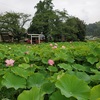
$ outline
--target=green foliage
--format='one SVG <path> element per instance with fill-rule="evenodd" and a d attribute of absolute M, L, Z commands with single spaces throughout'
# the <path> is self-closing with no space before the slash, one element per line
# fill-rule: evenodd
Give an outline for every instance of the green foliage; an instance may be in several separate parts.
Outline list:
<path fill-rule="evenodd" d="M 55 90 L 55 85 L 53 84 L 49 81 L 47 82 L 46 83 L 41 86 L 43 87 L 41 87 L 44 92 L 48 94 L 50 94 L 54 92 Z"/>
<path fill-rule="evenodd" d="M 100 85 L 96 85 L 98 86 L 94 86 L 91 90 L 91 93 L 90 100 L 99 100 L 100 98 L 100 94 L 99 89 L 100 91 Z"/>
<path fill-rule="evenodd" d="M 17 100 L 45 100 L 43 99 L 44 97 L 44 93 L 45 92 L 41 91 L 41 89 L 35 86 L 36 87 L 34 87 L 30 90 L 25 90 L 19 95 Z"/>
<path fill-rule="evenodd" d="M 19 76 L 9 72 L 7 73 L 3 76 L 2 84 L 8 88 L 14 88 L 16 89 L 21 88 L 25 88 L 26 80 L 23 78 Z"/>
<path fill-rule="evenodd" d="M 67 28 L 66 26 L 69 36 L 70 34 L 69 40 L 75 41 L 79 40 L 77 41 L 84 41 L 86 32 L 86 27 L 85 23 L 78 18 L 75 17 L 71 17 L 67 20 L 66 24 Z"/>
<path fill-rule="evenodd" d="M 39 73 L 34 73 L 34 74 L 30 76 L 27 80 L 27 86 L 30 88 L 36 86 L 40 87 L 41 86 L 45 83 L 44 75 Z"/>
<path fill-rule="evenodd" d="M 72 68 L 70 64 L 60 63 L 62 64 L 58 64 L 59 67 L 64 69 L 65 70 L 72 70 Z"/>
<path fill-rule="evenodd" d="M 7 99 L 16 100 L 20 100 L 26 98 L 27 98 L 27 100 L 31 98 L 34 100 L 38 99 L 43 100 L 60 100 L 58 99 L 67 100 L 95 100 L 95 95 L 97 100 L 99 100 L 99 94 L 98 89 L 99 91 L 100 77 L 100 48 L 100 43 L 98 42 L 70 42 L 72 43 L 65 42 L 62 42 L 58 43 L 52 43 L 52 47 L 50 43 L 36 45 L 24 44 L 4 44 L 6 43 L 0 44 L 0 94 L 0 100 L 7 98 Z M 7 60 L 8 59 L 12 59 L 15 61 L 13 66 L 6 66 L 5 60 Z M 50 59 L 54 61 L 54 65 L 49 65 L 48 60 L 51 60 Z M 56 46 L 56 48 L 53 47 Z M 35 88 L 36 92 L 34 90 Z"/>
<path fill-rule="evenodd" d="M 52 0 L 46 0 L 42 1 L 39 1 L 39 2 L 35 7 L 37 11 L 36 11 L 34 16 L 33 16 L 31 24 L 29 28 L 28 27 L 28 32 L 31 33 L 40 34 L 42 31 L 45 36 L 45 40 L 50 42 L 51 41 L 57 42 L 62 41 L 84 41 L 85 37 L 85 23 L 78 18 L 74 17 L 70 17 L 67 12 L 66 10 L 61 11 L 57 10 L 53 10 L 53 5 Z"/>
<path fill-rule="evenodd" d="M 57 91 L 55 92 L 51 95 L 49 100 L 69 100 L 67 98 L 60 93 L 60 91 Z"/>
<path fill-rule="evenodd" d="M 30 18 L 30 15 L 22 13 L 8 12 L 5 13 L 0 16 L 0 35 L 2 33 L 3 34 L 8 33 L 12 33 L 10 35 L 19 41 L 23 36 L 24 38 L 24 34 L 26 30 L 25 30 L 24 26 L 26 23 L 26 22 L 30 21 L 29 16 Z"/>
<path fill-rule="evenodd" d="M 97 22 L 96 22 L 92 24 L 88 24 L 86 27 L 86 34 L 87 36 L 100 37 L 100 21 L 99 21 Z"/>
<path fill-rule="evenodd" d="M 78 79 L 77 77 L 65 74 L 64 75 L 60 77 L 56 83 L 56 87 L 59 88 L 62 94 L 63 95 L 67 97 L 68 98 L 73 97 L 79 100 L 87 100 L 89 97 L 90 93 L 90 89 L 88 85 L 82 80 Z"/>

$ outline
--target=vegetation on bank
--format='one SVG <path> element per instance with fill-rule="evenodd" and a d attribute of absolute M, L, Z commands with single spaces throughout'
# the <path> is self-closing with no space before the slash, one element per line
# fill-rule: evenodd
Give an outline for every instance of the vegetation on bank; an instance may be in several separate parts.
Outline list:
<path fill-rule="evenodd" d="M 100 98 L 100 91 L 99 93 L 100 85 L 100 77 L 99 79 L 100 73 L 100 43 L 98 42 L 92 41 L 94 42 L 74 42 L 66 43 L 68 42 L 52 43 L 45 43 L 37 45 L 23 44 L 0 44 L 0 100 L 3 100 L 4 98 L 8 98 L 8 100 L 68 100 L 99 100 Z"/>
<path fill-rule="evenodd" d="M 100 38 L 100 21 L 90 24 L 89 23 L 86 27 L 86 34 L 87 36 L 91 36 L 93 37 L 91 38 L 96 37 Z"/>

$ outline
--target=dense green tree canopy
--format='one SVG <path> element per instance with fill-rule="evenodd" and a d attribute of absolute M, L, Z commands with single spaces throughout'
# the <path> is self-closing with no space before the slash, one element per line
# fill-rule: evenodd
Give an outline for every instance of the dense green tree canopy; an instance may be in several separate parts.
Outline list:
<path fill-rule="evenodd" d="M 66 21 L 67 31 L 68 32 L 70 37 L 69 38 L 74 41 L 75 40 L 84 41 L 86 32 L 86 27 L 85 23 L 78 18 L 76 17 L 68 17 L 70 18 Z"/>
<path fill-rule="evenodd" d="M 92 24 L 88 24 L 86 27 L 86 34 L 87 36 L 91 36 L 100 37 L 100 21 Z"/>
<path fill-rule="evenodd" d="M 0 33 L 7 32 L 11 32 L 16 39 L 17 37 L 18 41 L 19 41 L 22 35 L 22 33 L 25 33 L 25 29 L 24 26 L 26 22 L 30 20 L 29 17 L 30 15 L 22 13 L 7 12 L 5 14 L 1 14 L 0 17 Z"/>
<path fill-rule="evenodd" d="M 72 41 L 70 40 L 74 41 L 79 40 L 79 41 L 83 41 L 85 37 L 85 23 L 79 19 L 74 17 L 70 17 L 65 9 L 62 11 L 57 10 L 53 10 L 53 5 L 52 0 L 46 0 L 42 1 L 39 1 L 39 2 L 35 7 L 37 10 L 35 14 L 32 19 L 32 21 L 29 28 L 28 27 L 28 31 L 29 33 L 33 33 L 40 34 L 42 31 L 46 38 L 46 41 Z"/>
<path fill-rule="evenodd" d="M 38 5 L 34 7 L 37 9 L 37 10 L 34 16 L 31 24 L 28 30 L 30 34 L 31 33 L 35 33 L 40 34 L 42 31 L 45 35 L 47 39 L 48 33 L 49 35 L 52 30 L 52 27 L 56 27 L 54 26 L 54 22 L 57 20 L 55 20 L 57 16 L 56 15 L 54 11 L 51 9 L 53 9 L 53 5 L 51 1 L 52 0 L 43 0 L 45 1 L 41 1 L 37 4 Z"/>

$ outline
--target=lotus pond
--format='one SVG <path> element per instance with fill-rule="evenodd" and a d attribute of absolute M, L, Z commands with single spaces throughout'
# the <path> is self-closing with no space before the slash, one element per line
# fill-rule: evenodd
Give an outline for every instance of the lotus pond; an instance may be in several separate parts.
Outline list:
<path fill-rule="evenodd" d="M 54 43 L 42 43 L 37 45 L 23 44 L 11 44 L 3 43 L 5 44 L 0 44 L 0 100 L 100 100 L 100 42 L 96 42 L 92 41 L 94 42 L 74 42 L 66 43 L 68 42 Z"/>

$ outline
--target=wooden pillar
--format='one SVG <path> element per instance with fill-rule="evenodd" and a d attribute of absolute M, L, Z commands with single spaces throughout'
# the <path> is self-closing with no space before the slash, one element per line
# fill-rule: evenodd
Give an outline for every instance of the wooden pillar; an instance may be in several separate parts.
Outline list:
<path fill-rule="evenodd" d="M 31 36 L 31 45 L 32 43 L 32 34 Z"/>
<path fill-rule="evenodd" d="M 40 43 L 40 34 L 38 37 L 39 45 Z"/>

